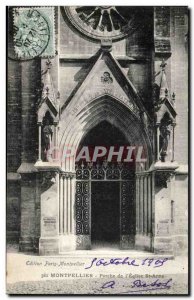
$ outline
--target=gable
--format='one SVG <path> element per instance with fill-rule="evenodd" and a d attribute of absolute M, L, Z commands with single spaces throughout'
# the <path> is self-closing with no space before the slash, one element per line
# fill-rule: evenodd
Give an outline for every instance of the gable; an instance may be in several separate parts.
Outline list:
<path fill-rule="evenodd" d="M 68 111 L 78 111 L 85 105 L 95 99 L 104 95 L 108 95 L 116 99 L 121 102 L 126 106 L 139 118 L 140 113 L 146 111 L 139 97 L 135 88 L 126 76 L 118 63 L 114 58 L 111 53 L 107 52 L 101 51 L 97 57 L 96 61 L 91 69 L 76 92 L 71 100 L 67 105 Z M 62 113 L 65 108 L 65 104 L 62 108 Z"/>

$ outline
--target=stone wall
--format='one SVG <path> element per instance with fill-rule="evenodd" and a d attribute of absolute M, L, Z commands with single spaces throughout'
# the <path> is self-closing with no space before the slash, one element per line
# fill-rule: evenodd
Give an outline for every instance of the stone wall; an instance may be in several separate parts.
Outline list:
<path fill-rule="evenodd" d="M 175 254 L 186 253 L 188 250 L 188 207 L 188 169 L 184 166 L 188 164 L 188 122 L 189 80 L 188 57 L 189 47 L 188 22 L 189 24 L 188 15 L 188 11 L 186 7 L 173 7 L 171 10 L 171 45 L 172 49 L 171 64 L 171 90 L 175 92 L 176 96 L 176 103 L 177 119 L 176 117 L 177 124 L 175 128 L 175 160 L 179 163 L 180 167 L 177 172 L 175 184 L 174 215 L 174 248 Z M 184 172 L 180 170 L 184 168 Z"/>
<path fill-rule="evenodd" d="M 38 59 L 27 61 L 19 61 L 14 57 L 13 50 L 13 45 L 9 36 L 13 34 L 12 29 L 11 17 L 9 20 L 9 35 L 8 40 L 9 46 L 7 72 L 8 70 L 7 85 L 7 143 L 7 183 L 8 187 L 7 202 L 7 236 L 8 240 L 18 238 L 20 234 L 26 236 L 31 234 L 31 230 L 35 225 L 35 219 L 29 202 L 29 198 L 33 201 L 32 206 L 35 205 L 36 180 L 35 169 L 33 166 L 37 159 L 37 148 L 38 144 L 37 133 L 37 122 L 36 107 L 38 99 L 40 95 L 40 67 L 40 59 Z M 27 179 L 23 180 L 19 174 L 20 173 L 24 173 L 29 175 L 29 183 Z"/>
<path fill-rule="evenodd" d="M 20 180 L 16 180 L 12 172 L 13 180 L 9 177 L 10 180 L 8 181 L 9 185 L 7 192 L 7 196 L 6 215 L 6 222 L 7 240 L 10 241 L 14 241 L 18 242 L 19 241 L 20 227 L 20 201 L 21 193 Z"/>
<path fill-rule="evenodd" d="M 19 241 L 20 223 L 20 199 L 21 195 L 20 188 L 20 177 L 17 173 L 17 170 L 21 163 L 21 143 L 22 139 L 21 124 L 21 64 L 18 60 L 13 60 L 13 45 L 9 34 L 8 43 L 8 50 L 7 73 L 7 174 L 7 195 L 6 214 L 7 216 L 6 221 L 7 239 L 10 241 Z M 9 33 L 12 31 L 12 26 L 11 21 L 8 25 Z M 11 16 L 11 10 L 10 13 Z"/>
<path fill-rule="evenodd" d="M 176 175 L 175 188 L 174 213 L 174 251 L 175 255 L 186 254 L 188 253 L 188 220 L 190 212 L 189 209 L 188 197 L 189 193 L 188 188 L 188 175 L 180 172 L 179 174 L 178 171 Z"/>
<path fill-rule="evenodd" d="M 188 31 L 188 12 L 187 8 L 183 7 L 175 7 L 171 9 L 171 46 L 172 50 L 171 63 L 171 91 L 175 93 L 176 97 L 177 124 L 175 130 L 175 160 L 180 164 L 188 164 L 188 99 L 189 95 L 188 68 L 188 38 L 189 40 Z M 170 75 L 170 69 L 169 72 Z"/>

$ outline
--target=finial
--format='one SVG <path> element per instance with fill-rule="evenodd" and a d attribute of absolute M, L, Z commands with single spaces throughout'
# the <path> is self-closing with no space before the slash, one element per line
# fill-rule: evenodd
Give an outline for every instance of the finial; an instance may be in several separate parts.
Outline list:
<path fill-rule="evenodd" d="M 93 165 L 93 162 L 91 161 L 88 162 L 88 167 L 91 169 Z"/>
<path fill-rule="evenodd" d="M 46 62 L 47 69 L 50 69 L 52 65 L 52 64 L 49 58 L 48 59 Z"/>
<path fill-rule="evenodd" d="M 106 156 L 105 159 L 103 161 L 103 167 L 106 169 L 108 165 L 108 162 Z"/>
<path fill-rule="evenodd" d="M 46 91 L 47 96 L 49 93 L 49 87 L 47 86 L 45 89 Z"/>
<path fill-rule="evenodd" d="M 174 92 L 173 91 L 172 98 L 173 105 L 175 105 L 175 98 L 176 96 Z"/>
<path fill-rule="evenodd" d="M 101 42 L 101 49 L 105 51 L 106 52 L 110 52 L 112 49 L 112 40 L 110 39 L 102 39 Z"/>
<path fill-rule="evenodd" d="M 84 163 L 82 159 L 81 167 L 83 170 L 84 167 Z"/>
<path fill-rule="evenodd" d="M 60 99 L 60 92 L 58 90 L 57 95 L 57 99 Z"/>
<path fill-rule="evenodd" d="M 124 165 L 122 162 L 118 162 L 118 166 L 120 170 L 121 170 Z"/>
<path fill-rule="evenodd" d="M 164 59 L 163 59 L 160 66 L 162 69 L 162 71 L 165 71 L 165 68 L 167 64 Z"/>

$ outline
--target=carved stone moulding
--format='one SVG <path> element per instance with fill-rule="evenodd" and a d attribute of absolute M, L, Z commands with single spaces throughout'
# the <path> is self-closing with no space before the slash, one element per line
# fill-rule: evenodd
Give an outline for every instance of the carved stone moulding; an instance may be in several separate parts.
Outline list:
<path fill-rule="evenodd" d="M 72 179 L 76 177 L 76 174 L 73 172 L 66 172 L 62 171 L 60 174 L 64 177 L 62 178 L 68 178 Z"/>
<path fill-rule="evenodd" d="M 175 174 L 175 170 L 178 168 L 178 164 L 175 162 L 171 163 L 165 162 L 167 163 L 157 162 L 154 167 L 155 171 L 155 186 L 158 187 L 163 187 L 167 188 L 172 176 Z"/>
<path fill-rule="evenodd" d="M 42 174 L 41 188 L 42 192 L 43 192 L 48 189 L 54 184 L 56 183 L 56 178 L 57 172 L 55 171 L 43 171 Z"/>
<path fill-rule="evenodd" d="M 57 162 L 47 162 L 37 161 L 35 165 L 33 166 L 39 171 L 61 171 L 62 169 L 61 170 L 61 165 Z"/>
<path fill-rule="evenodd" d="M 172 175 L 172 171 L 168 170 L 170 171 L 159 171 L 155 173 L 155 185 L 158 187 L 163 187 L 167 188 L 167 186 L 168 180 L 169 182 Z"/>

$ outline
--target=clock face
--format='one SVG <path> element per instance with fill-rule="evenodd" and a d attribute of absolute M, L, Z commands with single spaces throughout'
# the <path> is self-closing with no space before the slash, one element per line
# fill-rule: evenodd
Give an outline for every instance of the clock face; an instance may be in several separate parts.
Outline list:
<path fill-rule="evenodd" d="M 18 59 L 24 60 L 31 59 L 35 57 L 40 55 L 46 48 L 48 44 L 49 40 L 49 27 L 47 22 L 45 18 L 41 14 L 38 10 L 32 9 L 25 9 L 21 10 L 19 9 L 14 11 L 14 45 L 15 53 Z"/>
<path fill-rule="evenodd" d="M 76 6 L 72 7 L 64 7 L 63 9 L 65 13 L 69 20 L 78 31 L 90 38 L 97 41 L 104 39 L 111 39 L 112 41 L 116 41 L 121 39 L 130 34 L 140 25 L 140 19 L 142 19 L 137 16 L 142 14 L 141 8 L 118 6 Z"/>

